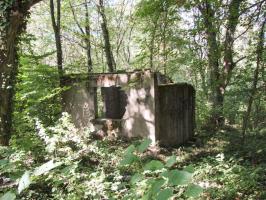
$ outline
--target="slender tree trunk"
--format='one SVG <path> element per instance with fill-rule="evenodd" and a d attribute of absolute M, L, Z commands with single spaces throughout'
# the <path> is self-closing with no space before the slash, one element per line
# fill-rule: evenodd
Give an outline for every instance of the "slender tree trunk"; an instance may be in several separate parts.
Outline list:
<path fill-rule="evenodd" d="M 108 31 L 107 21 L 105 13 L 105 9 L 104 7 L 103 0 L 99 0 L 99 4 L 97 6 L 98 12 L 101 16 L 102 20 L 102 24 L 101 25 L 103 36 L 104 42 L 104 46 L 106 57 L 107 64 L 108 66 L 109 72 L 114 72 L 116 70 L 116 66 L 113 55 L 112 50 L 112 48 L 110 42 L 109 29 Z"/>
<path fill-rule="evenodd" d="M 85 0 L 85 17 L 86 21 L 85 30 L 85 39 L 86 47 L 87 61 L 88 69 L 88 73 L 92 72 L 93 68 L 92 58 L 91 53 L 91 41 L 90 24 L 89 13 L 88 8 L 88 4 L 87 0 Z"/>
<path fill-rule="evenodd" d="M 80 46 L 86 50 L 87 59 L 87 63 L 88 73 L 92 72 L 93 68 L 92 58 L 91 53 L 91 41 L 90 24 L 89 14 L 88 5 L 88 1 L 86 0 L 84 1 L 85 13 L 85 32 L 82 26 L 80 24 L 76 16 L 74 7 L 73 6 L 71 2 L 70 1 L 70 6 L 73 16 L 74 20 L 80 31 L 83 37 L 83 39 L 85 43 L 85 48 L 82 44 L 82 46 Z"/>
<path fill-rule="evenodd" d="M 149 46 L 150 53 L 149 58 L 149 64 L 151 69 L 154 69 L 154 58 L 155 42 L 155 38 L 158 25 L 158 22 L 159 16 L 155 19 L 154 23 L 154 27 L 151 34 L 151 40 Z"/>
<path fill-rule="evenodd" d="M 10 5 L 6 5 L 7 7 L 5 10 L 3 9 L 0 15 L 0 23 L 5 22 L 0 28 L 0 145 L 7 146 L 11 137 L 12 127 L 13 98 L 14 97 L 16 78 L 17 73 L 18 65 L 17 45 L 21 34 L 25 28 L 26 24 L 26 17 L 31 6 L 40 1 L 41 0 L 29 1 L 20 1 L 16 0 Z"/>
<path fill-rule="evenodd" d="M 167 75 L 167 61 L 168 57 L 167 52 L 167 47 L 166 34 L 168 26 L 168 9 L 167 5 L 164 5 L 163 22 L 162 34 L 163 50 L 163 66 L 164 74 Z"/>
<path fill-rule="evenodd" d="M 253 128 L 258 127 L 260 119 L 261 114 L 260 105 L 261 107 L 260 103 L 261 105 L 261 100 L 260 98 L 255 102 L 255 106 L 254 113 L 255 114 L 253 124 Z"/>
<path fill-rule="evenodd" d="M 58 16 L 55 16 L 55 11 L 54 0 L 50 0 L 50 7 L 51 19 L 54 32 L 55 41 L 56 45 L 57 59 L 58 75 L 59 75 L 60 86 L 63 87 L 63 78 L 64 74 L 63 69 L 63 54 L 62 50 L 61 33 L 61 0 L 56 0 L 56 7 L 57 11 L 56 15 Z"/>
<path fill-rule="evenodd" d="M 265 30 L 266 17 L 262 24 L 259 35 L 258 43 L 256 52 L 257 56 L 256 63 L 256 68 L 254 72 L 253 83 L 250 93 L 250 97 L 249 95 L 247 110 L 243 118 L 242 129 L 242 134 L 243 138 L 245 138 L 246 130 L 249 123 L 249 119 L 255 95 L 257 91 L 257 86 L 259 75 L 259 73 L 263 57 L 264 45 L 264 28 Z"/>

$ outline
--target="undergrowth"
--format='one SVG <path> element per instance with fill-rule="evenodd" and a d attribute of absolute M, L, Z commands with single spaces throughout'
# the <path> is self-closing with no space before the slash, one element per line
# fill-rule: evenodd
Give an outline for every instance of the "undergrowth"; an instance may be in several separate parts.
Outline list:
<path fill-rule="evenodd" d="M 192 198 L 197 199 L 266 199 L 266 181 L 265 134 L 261 133 L 254 135 L 250 134 L 246 139 L 245 143 L 239 143 L 241 140 L 240 135 L 236 130 L 220 132 L 213 135 L 202 133 L 198 134 L 196 141 L 176 149 L 167 149 L 154 146 L 150 147 L 150 140 L 134 140 L 130 142 L 119 140 L 95 140 L 91 138 L 90 130 L 78 131 L 70 121 L 68 116 L 64 115 L 54 127 L 46 128 L 36 119 L 36 131 L 35 138 L 29 143 L 27 150 L 20 148 L 19 143 L 13 142 L 11 147 L 7 148 L 1 147 L 0 152 L 0 199 L 34 199 L 38 200 L 47 199 L 77 200 L 82 199 L 184 199 Z"/>

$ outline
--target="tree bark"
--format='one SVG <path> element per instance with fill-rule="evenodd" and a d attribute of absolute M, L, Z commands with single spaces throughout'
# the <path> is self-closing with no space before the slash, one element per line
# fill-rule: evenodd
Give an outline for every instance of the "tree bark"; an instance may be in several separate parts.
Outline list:
<path fill-rule="evenodd" d="M 89 73 L 91 73 L 93 69 L 93 66 L 91 52 L 91 40 L 90 25 L 90 21 L 88 7 L 87 3 L 88 4 L 87 0 L 85 0 L 85 17 L 86 21 L 85 32 L 85 38 L 87 58 L 88 72 Z"/>
<path fill-rule="evenodd" d="M 86 0 L 84 1 L 85 15 L 85 31 L 84 29 L 80 24 L 76 16 L 74 8 L 72 5 L 71 1 L 70 3 L 70 7 L 73 15 L 74 20 L 80 31 L 82 35 L 82 39 L 85 44 L 85 47 L 84 45 L 80 45 L 82 48 L 86 50 L 87 60 L 87 65 L 88 73 L 91 73 L 93 69 L 93 66 L 91 52 L 91 38 L 90 27 L 90 23 L 88 7 L 88 1 Z"/>
<path fill-rule="evenodd" d="M 224 53 L 223 64 L 224 62 L 222 77 L 222 82 L 221 89 L 224 94 L 224 92 L 227 86 L 230 81 L 232 74 L 232 72 L 236 64 L 233 59 L 233 55 L 234 53 L 233 48 L 233 44 L 235 39 L 234 37 L 237 25 L 238 25 L 238 21 L 240 14 L 240 5 L 243 0 L 232 0 L 229 6 L 229 13 L 227 26 L 224 44 Z"/>
<path fill-rule="evenodd" d="M 113 55 L 112 50 L 112 48 L 110 42 L 109 29 L 108 31 L 107 21 L 105 13 L 105 9 L 104 7 L 103 0 L 99 0 L 99 4 L 97 6 L 98 12 L 100 15 L 102 19 L 102 21 L 101 25 L 103 36 L 104 42 L 104 46 L 106 57 L 107 64 L 108 66 L 109 72 L 114 72 L 116 70 L 116 66 Z"/>
<path fill-rule="evenodd" d="M 233 60 L 233 44 L 235 40 L 234 36 L 239 19 L 240 13 L 240 5 L 243 0 L 230 0 L 229 6 L 227 22 L 225 40 L 223 43 L 224 49 L 224 54 L 222 58 L 220 51 L 220 49 L 217 37 L 218 28 L 215 24 L 215 11 L 212 7 L 209 1 L 206 0 L 204 5 L 200 6 L 199 8 L 203 16 L 204 24 L 206 31 L 208 47 L 208 60 L 210 72 L 210 83 L 212 95 L 211 94 L 212 110 L 211 115 L 210 119 L 211 119 L 210 123 L 216 127 L 220 127 L 224 125 L 223 107 L 224 101 L 224 95 L 226 88 L 229 83 L 231 78 L 232 72 L 236 64 Z M 223 63 L 224 63 L 222 73 L 219 69 L 219 61 L 223 58 Z"/>
<path fill-rule="evenodd" d="M 63 54 L 62 50 L 61 33 L 61 0 L 56 0 L 57 16 L 55 16 L 55 13 L 54 0 L 50 0 L 50 11 L 52 24 L 54 32 L 55 41 L 56 45 L 57 61 L 58 74 L 59 76 L 60 86 L 63 87 L 63 78 L 64 74 L 63 69 Z"/>
<path fill-rule="evenodd" d="M 215 13 L 213 9 L 208 1 L 206 1 L 205 4 L 201 5 L 199 8 L 202 14 L 207 38 L 208 50 L 208 65 L 210 72 L 210 85 L 211 91 L 210 100 L 212 104 L 212 111 L 210 119 L 210 124 L 213 126 L 219 126 L 221 115 L 222 117 L 223 101 L 224 100 L 222 91 L 220 89 L 220 77 L 219 64 L 219 60 L 221 56 L 217 39 L 217 28 L 214 23 Z"/>
<path fill-rule="evenodd" d="M 248 102 L 247 110 L 243 118 L 242 129 L 242 135 L 244 139 L 245 137 L 246 131 L 249 121 L 249 119 L 255 95 L 257 91 L 257 85 L 259 77 L 259 73 L 261 65 L 262 60 L 263 60 L 264 42 L 264 32 L 266 22 L 266 18 L 265 18 L 261 26 L 259 35 L 257 48 L 256 53 L 257 56 L 256 61 L 256 68 L 254 72 L 253 83 L 250 93 L 249 97 Z"/>
<path fill-rule="evenodd" d="M 157 16 L 153 22 L 153 26 L 154 26 L 152 31 L 151 34 L 151 40 L 149 46 L 149 52 L 150 50 L 149 54 L 150 52 L 149 57 L 149 64 L 150 68 L 154 70 L 155 66 L 154 68 L 154 57 L 155 45 L 155 41 L 156 33 L 158 25 L 159 16 Z"/>
<path fill-rule="evenodd" d="M 11 137 L 12 127 L 13 98 L 14 97 L 16 78 L 18 66 L 18 62 L 17 45 L 19 41 L 19 37 L 24 30 L 26 26 L 26 17 L 28 16 L 30 7 L 41 0 L 22 1 L 16 0 L 10 5 L 8 5 L 6 9 L 1 8 L 2 13 L 0 15 L 0 22 L 6 24 L 1 24 L 0 33 L 0 97 L 0 145 L 7 146 L 9 145 L 9 141 Z"/>

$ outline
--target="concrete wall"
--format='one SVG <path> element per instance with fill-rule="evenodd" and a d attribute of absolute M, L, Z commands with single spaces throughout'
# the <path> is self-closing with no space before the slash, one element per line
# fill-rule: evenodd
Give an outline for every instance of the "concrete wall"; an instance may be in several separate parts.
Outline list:
<path fill-rule="evenodd" d="M 149 138 L 154 142 L 158 139 L 163 146 L 177 146 L 185 142 L 194 135 L 195 123 L 195 92 L 192 86 L 187 84 L 169 84 L 170 80 L 159 74 L 147 70 L 128 73 L 93 74 L 82 79 L 76 77 L 68 78 L 65 85 L 71 87 L 63 93 L 64 105 L 65 111 L 70 113 L 76 126 L 81 128 L 93 124 L 95 129 L 99 129 L 99 124 L 105 124 L 105 121 L 112 124 L 109 120 L 114 121 L 115 127 L 118 128 L 120 135 L 126 137 L 142 137 Z M 101 88 L 103 94 L 105 106 L 105 111 L 104 119 L 97 119 L 97 95 L 96 88 Z M 118 123 L 120 127 L 116 127 Z"/>
<path fill-rule="evenodd" d="M 93 89 L 89 89 L 86 79 L 74 78 L 67 78 L 65 81 L 65 85 L 66 89 L 63 93 L 62 95 L 63 107 L 63 112 L 67 112 L 71 115 L 73 122 L 78 128 L 82 128 L 86 127 L 90 125 L 90 120 L 91 120 L 95 118 L 95 92 Z"/>
<path fill-rule="evenodd" d="M 120 94 L 120 99 L 119 95 L 113 94 L 117 97 L 117 102 L 120 102 L 122 107 L 118 108 L 122 113 L 123 107 L 125 108 L 124 113 L 122 117 L 121 124 L 121 136 L 128 137 L 147 137 L 155 141 L 155 100 L 154 81 L 155 83 L 154 74 L 149 70 L 144 71 L 137 71 L 132 73 L 114 74 L 104 74 L 94 75 L 89 79 L 89 83 L 90 87 L 120 87 L 124 94 Z M 117 105 L 112 99 L 109 94 L 109 101 L 117 107 Z"/>
<path fill-rule="evenodd" d="M 155 104 L 154 73 L 147 71 L 143 73 L 133 73 L 129 78 L 128 85 L 124 88 L 127 95 L 127 102 L 126 111 L 123 117 L 122 125 L 123 135 L 127 137 L 143 137 L 150 138 L 154 143 L 156 139 L 155 136 Z"/>
<path fill-rule="evenodd" d="M 154 74 L 148 70 L 146 71 L 139 71 L 131 73 L 115 74 L 94 74 L 82 79 L 77 76 L 67 78 L 65 85 L 71 87 L 63 93 L 64 110 L 71 115 L 75 125 L 80 128 L 88 126 L 93 119 L 97 118 L 97 108 L 96 104 L 97 100 L 96 95 L 96 87 L 101 88 L 105 103 L 105 116 L 106 120 L 110 118 L 115 119 L 121 119 L 121 131 L 120 135 L 126 137 L 147 137 L 155 141 L 155 109 Z M 94 120 L 95 129 L 97 129 L 96 123 L 100 120 Z"/>

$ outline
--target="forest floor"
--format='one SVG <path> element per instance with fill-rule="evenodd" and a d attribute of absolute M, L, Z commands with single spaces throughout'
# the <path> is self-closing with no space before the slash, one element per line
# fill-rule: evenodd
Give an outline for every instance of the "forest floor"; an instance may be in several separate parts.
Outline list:
<path fill-rule="evenodd" d="M 228 130 L 226 131 L 222 131 L 212 135 L 202 133 L 198 136 L 202 140 L 201 145 L 184 147 L 177 155 L 181 155 L 181 160 L 180 165 L 192 164 L 195 168 L 197 173 L 194 178 L 198 179 L 202 186 L 206 188 L 204 195 L 204 199 L 218 199 L 229 200 L 233 199 L 237 200 L 248 199 L 261 200 L 266 199 L 266 134 L 251 134 L 246 137 L 243 143 L 242 136 L 237 130 Z"/>
<path fill-rule="evenodd" d="M 122 158 L 128 146 L 132 144 L 120 140 L 114 141 L 95 141 L 91 140 L 86 146 L 82 145 L 77 148 L 67 140 L 67 147 L 63 145 L 57 148 L 56 158 L 55 153 L 49 154 L 41 146 L 36 152 L 22 150 L 17 147 L 5 148 L 0 148 L 0 192 L 15 191 L 17 186 L 17 180 L 26 170 L 30 171 L 34 171 L 35 167 L 48 160 L 54 159 L 64 161 L 63 166 L 37 178 L 33 178 L 31 185 L 27 190 L 19 194 L 19 199 L 117 199 L 121 199 L 127 192 L 133 192 L 127 189 L 132 175 L 140 170 L 140 166 L 117 167 Z M 266 198 L 266 133 L 248 134 L 244 143 L 238 130 L 228 130 L 212 134 L 202 132 L 197 135 L 196 142 L 192 142 L 182 147 L 170 149 L 161 148 L 155 153 L 151 153 L 147 152 L 142 155 L 142 159 L 157 159 L 163 162 L 165 158 L 172 155 L 176 155 L 177 160 L 175 165 L 171 168 L 182 169 L 187 166 L 192 166 L 195 172 L 193 176 L 193 181 L 205 189 L 200 199 L 240 200 L 244 199 L 262 200 Z M 185 197 L 176 195 L 176 199 L 186 199 Z M 133 144 L 138 144 L 138 141 L 133 141 Z"/>

